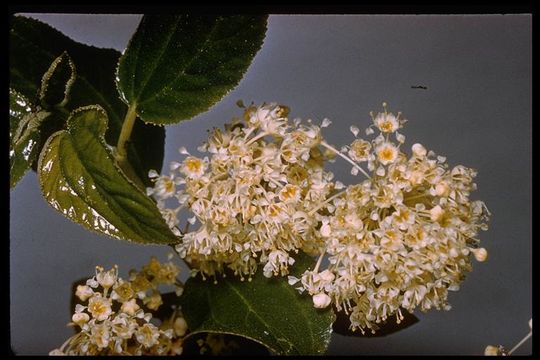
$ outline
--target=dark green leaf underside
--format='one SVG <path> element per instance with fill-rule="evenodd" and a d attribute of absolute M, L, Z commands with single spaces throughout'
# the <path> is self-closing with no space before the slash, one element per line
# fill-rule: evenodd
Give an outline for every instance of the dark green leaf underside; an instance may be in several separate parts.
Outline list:
<path fill-rule="evenodd" d="M 119 172 L 103 138 L 107 125 L 107 118 L 103 110 L 95 105 L 75 110 L 68 120 L 68 130 L 58 132 L 49 138 L 42 151 L 38 167 L 38 173 L 42 192 L 49 203 L 56 209 L 72 220 L 91 230 L 106 234 L 121 239 L 144 243 L 170 244 L 179 240 L 166 225 L 153 201 L 140 191 Z"/>
<path fill-rule="evenodd" d="M 205 16 L 183 15 L 150 15 L 143 18 L 125 53 L 120 60 L 118 70 L 118 88 L 122 97 L 127 104 L 137 104 L 137 113 L 144 121 L 160 124 L 171 124 L 190 118 L 206 110 L 218 101 L 238 84 L 262 44 L 266 29 L 267 16 Z"/>
<path fill-rule="evenodd" d="M 334 316 L 332 309 L 319 310 L 315 309 L 310 296 L 301 294 L 287 283 L 286 277 L 266 279 L 259 270 L 251 282 L 240 280 L 232 274 L 218 280 L 217 284 L 212 284 L 212 280 L 205 281 L 198 277 L 189 279 L 186 283 L 181 303 L 185 317 L 193 334 L 204 332 L 224 333 L 246 337 L 265 345 L 275 353 L 288 355 L 299 354 L 324 354 L 330 341 Z M 298 254 L 292 272 L 298 276 L 307 268 L 313 265 L 313 260 L 305 254 Z"/>

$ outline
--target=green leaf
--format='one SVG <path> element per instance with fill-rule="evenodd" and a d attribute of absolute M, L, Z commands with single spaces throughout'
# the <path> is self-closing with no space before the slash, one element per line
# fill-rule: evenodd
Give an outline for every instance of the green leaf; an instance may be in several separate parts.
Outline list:
<path fill-rule="evenodd" d="M 332 334 L 332 326 L 335 316 L 331 308 L 320 310 L 314 308 L 311 297 L 306 294 L 302 295 L 293 287 L 288 284 L 286 278 L 274 278 L 268 279 L 263 276 L 262 271 L 258 271 L 251 281 L 242 282 L 231 273 L 213 285 L 211 281 L 205 281 L 199 276 L 188 279 L 181 300 L 182 310 L 191 331 L 190 336 L 203 332 L 220 333 L 242 336 L 258 342 L 266 346 L 275 353 L 288 355 L 299 354 L 323 354 L 326 350 Z M 290 272 L 298 277 L 309 267 L 313 267 L 314 261 L 307 255 L 300 253 L 295 256 L 296 261 Z"/>
<path fill-rule="evenodd" d="M 65 106 L 68 101 L 71 88 L 76 78 L 76 72 L 74 63 L 66 52 L 64 52 L 54 60 L 47 71 L 42 78 L 39 96 L 42 105 L 46 107 L 58 105 L 61 106 Z"/>
<path fill-rule="evenodd" d="M 144 243 L 168 244 L 177 242 L 178 238 L 168 228 L 154 202 L 143 193 L 117 169 L 113 157 L 104 140 L 104 136 L 107 126 L 107 117 L 103 109 L 97 106 L 88 106 L 74 111 L 67 122 L 68 128 L 52 135 L 47 141 L 40 156 L 38 167 L 38 174 L 42 192 L 49 203 L 56 209 L 72 220 L 81 224 L 91 230 L 109 235 L 121 239 Z"/>
<path fill-rule="evenodd" d="M 130 105 L 136 104 L 137 113 L 144 121 L 159 124 L 171 124 L 188 119 L 208 109 L 238 84 L 253 58 L 262 45 L 266 29 L 267 16 L 205 16 L 183 15 L 146 15 L 142 20 L 119 63 L 117 80 L 120 93 L 123 100 Z"/>
<path fill-rule="evenodd" d="M 119 98 L 114 79 L 120 53 L 111 49 L 102 49 L 77 43 L 48 25 L 36 20 L 19 16 L 11 17 L 9 61 L 10 65 L 10 86 L 28 99 L 33 104 L 40 104 L 39 93 L 43 75 L 47 72 L 53 61 L 66 52 L 77 69 L 76 81 L 72 84 L 69 100 L 65 106 L 68 112 L 82 106 L 97 104 L 106 110 L 109 120 L 109 124 L 105 137 L 108 144 L 116 144 L 127 108 Z M 163 163 L 165 130 L 161 127 L 149 125 L 137 119 L 128 147 L 128 158 L 136 173 L 147 186 L 152 186 L 147 175 L 150 169 L 160 170 Z"/>
<path fill-rule="evenodd" d="M 38 128 L 40 124 L 50 113 L 42 111 L 34 112 L 28 100 L 21 94 L 12 89 L 10 89 L 10 163 L 10 188 L 13 188 L 24 175 L 30 167 L 32 162 L 36 159 L 38 151 L 36 146 L 39 141 L 39 135 Z"/>

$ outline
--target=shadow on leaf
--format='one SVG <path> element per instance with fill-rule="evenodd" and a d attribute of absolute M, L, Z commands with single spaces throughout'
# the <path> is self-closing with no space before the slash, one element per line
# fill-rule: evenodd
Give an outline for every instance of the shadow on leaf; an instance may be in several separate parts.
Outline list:
<path fill-rule="evenodd" d="M 199 333 L 188 338 L 184 344 L 182 355 L 209 355 L 232 356 L 267 356 L 271 354 L 266 347 L 256 342 L 240 336 L 226 334 L 212 333 Z"/>
<path fill-rule="evenodd" d="M 386 322 L 377 324 L 378 328 L 374 334 L 368 329 L 363 335 L 360 330 L 352 331 L 350 328 L 350 323 L 349 316 L 342 311 L 335 311 L 336 316 L 336 320 L 333 325 L 333 331 L 338 334 L 345 336 L 362 337 L 382 337 L 393 334 L 397 332 L 405 329 L 419 322 L 419 319 L 414 315 L 405 310 L 401 310 L 404 318 L 399 324 L 395 322 L 395 318 L 393 317 L 389 318 Z"/>

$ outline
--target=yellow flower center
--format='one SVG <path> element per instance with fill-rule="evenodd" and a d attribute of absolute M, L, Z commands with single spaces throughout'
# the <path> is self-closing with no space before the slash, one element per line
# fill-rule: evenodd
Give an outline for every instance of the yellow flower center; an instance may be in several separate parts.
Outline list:
<path fill-rule="evenodd" d="M 296 131 L 291 134 L 291 137 L 295 144 L 302 145 L 306 144 L 308 141 L 306 134 L 300 131 Z"/>
<path fill-rule="evenodd" d="M 401 209 L 396 215 L 396 219 L 398 222 L 402 222 L 406 221 L 409 217 L 410 215 L 410 211 L 406 209 Z"/>
<path fill-rule="evenodd" d="M 397 235 L 395 231 L 393 230 L 387 230 L 385 234 L 385 235 L 389 240 L 394 241 L 397 239 Z"/>
<path fill-rule="evenodd" d="M 127 300 L 134 296 L 134 292 L 129 282 L 125 282 L 118 286 L 114 289 L 115 291 L 122 300 Z"/>
<path fill-rule="evenodd" d="M 391 162 L 395 159 L 396 155 L 396 151 L 393 147 L 387 146 L 386 146 L 379 150 L 378 155 L 380 161 L 383 162 Z"/>
<path fill-rule="evenodd" d="M 280 213 L 280 209 L 277 205 L 273 204 L 269 206 L 268 210 L 268 214 L 272 217 L 277 217 Z"/>
<path fill-rule="evenodd" d="M 110 311 L 110 306 L 105 300 L 101 299 L 96 299 L 95 301 L 91 301 L 88 307 L 89 310 L 95 318 L 98 318 L 102 316 L 107 316 Z"/>
<path fill-rule="evenodd" d="M 359 159 L 363 159 L 367 157 L 369 153 L 369 143 L 364 141 L 359 140 L 355 140 L 351 145 L 351 149 L 355 156 Z"/>
<path fill-rule="evenodd" d="M 165 188 L 167 193 L 171 193 L 175 191 L 175 185 L 173 181 L 169 179 L 165 181 Z"/>
<path fill-rule="evenodd" d="M 298 192 L 298 191 L 297 187 L 289 185 L 286 185 L 281 192 L 281 196 L 283 201 L 286 201 L 295 198 Z"/>
<path fill-rule="evenodd" d="M 379 124 L 379 127 L 382 132 L 392 132 L 393 130 L 393 125 L 391 121 L 385 120 Z"/>
<path fill-rule="evenodd" d="M 194 173 L 195 173 L 199 172 L 202 166 L 201 160 L 192 158 L 193 159 L 187 159 L 186 162 L 186 168 L 189 172 Z"/>

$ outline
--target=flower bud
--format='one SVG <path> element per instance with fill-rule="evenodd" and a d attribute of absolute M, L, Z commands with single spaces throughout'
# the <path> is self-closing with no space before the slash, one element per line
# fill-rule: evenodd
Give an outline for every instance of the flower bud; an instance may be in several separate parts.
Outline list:
<path fill-rule="evenodd" d="M 485 348 L 484 355 L 487 356 L 499 356 L 503 354 L 501 352 L 498 346 L 489 345 Z"/>
<path fill-rule="evenodd" d="M 321 236 L 326 237 L 330 236 L 331 232 L 331 228 L 329 224 L 325 224 L 323 225 L 322 225 L 320 230 Z"/>
<path fill-rule="evenodd" d="M 180 337 L 184 336 L 188 328 L 188 327 L 187 323 L 183 317 L 179 317 L 175 320 L 174 325 L 174 331 L 176 335 L 176 336 Z"/>
<path fill-rule="evenodd" d="M 91 319 L 87 313 L 74 313 L 72 317 L 72 321 L 79 326 L 82 326 L 83 325 Z"/>
<path fill-rule="evenodd" d="M 443 181 L 443 182 L 440 183 L 436 185 L 435 190 L 436 195 L 441 196 L 448 196 L 450 189 L 447 183 Z"/>
<path fill-rule="evenodd" d="M 418 157 L 422 157 L 426 156 L 427 152 L 426 148 L 421 144 L 417 143 L 416 142 L 413 146 L 412 144 L 412 151 L 414 155 Z"/>
<path fill-rule="evenodd" d="M 444 214 L 444 210 L 438 205 L 429 210 L 430 212 L 432 222 L 433 221 L 440 221 L 442 218 Z"/>
<path fill-rule="evenodd" d="M 326 294 L 324 293 L 321 293 L 314 295 L 313 298 L 314 307 L 317 308 L 326 308 L 331 302 L 331 298 Z"/>
<path fill-rule="evenodd" d="M 94 293 L 90 286 L 86 285 L 78 285 L 77 288 L 75 295 L 82 301 L 85 301 L 92 296 L 93 296 Z"/>
<path fill-rule="evenodd" d="M 471 249 L 471 252 L 473 252 L 473 254 L 476 260 L 480 262 L 482 262 L 486 260 L 488 256 L 488 253 L 486 249 L 484 248 L 479 248 L 477 249 Z"/>

